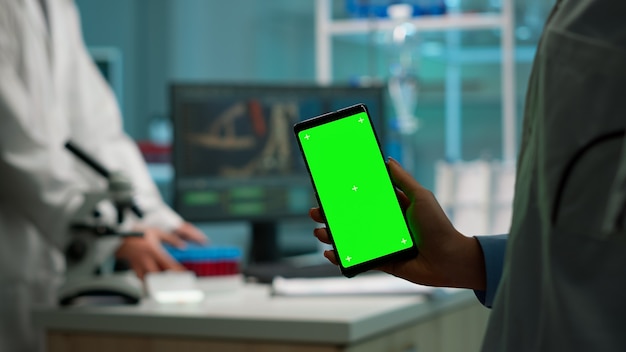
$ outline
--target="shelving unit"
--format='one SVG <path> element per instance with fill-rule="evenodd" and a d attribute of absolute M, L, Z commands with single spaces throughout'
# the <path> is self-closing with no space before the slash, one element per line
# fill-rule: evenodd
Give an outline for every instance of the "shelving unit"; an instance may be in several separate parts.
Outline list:
<path fill-rule="evenodd" d="M 502 0 L 502 8 L 500 13 L 450 13 L 445 15 L 416 17 L 410 20 L 418 32 L 437 31 L 447 33 L 447 45 L 449 53 L 458 52 L 460 44 L 458 35 L 459 31 L 494 29 L 501 30 L 500 53 L 501 57 L 502 87 L 502 154 L 503 162 L 513 162 L 516 156 L 516 110 L 514 48 L 514 18 L 512 0 Z M 359 34 L 367 34 L 380 31 L 391 31 L 399 22 L 389 19 L 333 19 L 331 0 L 316 0 L 316 79 L 319 84 L 330 84 L 332 80 L 332 38 L 340 36 Z M 461 161 L 461 68 L 462 60 L 449 60 L 446 70 L 446 159 L 450 161 Z"/>

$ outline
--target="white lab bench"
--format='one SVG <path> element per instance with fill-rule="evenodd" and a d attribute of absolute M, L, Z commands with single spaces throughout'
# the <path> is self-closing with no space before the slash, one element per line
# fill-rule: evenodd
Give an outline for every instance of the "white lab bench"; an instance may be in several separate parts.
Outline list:
<path fill-rule="evenodd" d="M 34 312 L 35 323 L 46 331 L 48 352 L 102 351 L 125 352 L 207 351 L 246 352 L 328 352 L 332 351 L 375 352 L 475 351 L 479 349 L 490 310 L 480 305 L 470 290 L 460 290 L 437 294 L 430 297 L 417 295 L 318 297 L 288 297 L 271 295 L 269 285 L 247 284 L 237 291 L 211 295 L 202 303 L 194 305 L 160 305 L 149 299 L 136 306 L 81 307 L 69 308 L 42 308 Z"/>

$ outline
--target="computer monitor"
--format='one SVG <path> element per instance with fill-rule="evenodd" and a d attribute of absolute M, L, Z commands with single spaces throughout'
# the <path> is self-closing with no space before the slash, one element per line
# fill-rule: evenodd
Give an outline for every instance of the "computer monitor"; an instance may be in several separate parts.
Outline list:
<path fill-rule="evenodd" d="M 296 122 L 358 103 L 365 103 L 369 110 L 382 143 L 385 135 L 385 90 L 383 86 L 356 87 L 345 86 L 288 85 L 211 84 L 171 84 L 171 110 L 173 121 L 174 208 L 186 219 L 197 222 L 247 221 L 251 224 L 252 234 L 250 262 L 276 261 L 280 256 L 277 235 L 277 224 L 282 220 L 297 217 L 305 218 L 309 210 L 316 202 L 308 174 L 299 152 L 292 128 Z"/>

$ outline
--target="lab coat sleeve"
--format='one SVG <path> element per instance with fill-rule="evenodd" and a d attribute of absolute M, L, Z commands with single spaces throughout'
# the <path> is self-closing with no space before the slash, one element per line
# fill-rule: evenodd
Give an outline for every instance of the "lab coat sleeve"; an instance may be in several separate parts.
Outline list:
<path fill-rule="evenodd" d="M 487 307 L 491 308 L 495 297 L 502 273 L 505 252 L 508 235 L 498 235 L 496 236 L 479 236 L 475 237 L 478 241 L 482 249 L 485 261 L 486 275 L 486 287 L 485 291 L 477 290 L 474 291 L 476 296 L 482 304 Z"/>
<path fill-rule="evenodd" d="M 122 135 L 114 146 L 110 144 L 111 150 L 107 152 L 115 156 L 120 162 L 119 167 L 127 173 L 131 178 L 136 190 L 136 201 L 144 213 L 144 217 L 138 222 L 138 226 L 144 226 L 155 227 L 168 232 L 175 230 L 183 223 L 183 219 L 164 202 L 157 187 L 137 146 L 128 136 Z"/>
<path fill-rule="evenodd" d="M 619 232 L 623 233 L 626 227 L 626 143 L 622 145 L 621 158 L 616 176 L 612 186 L 612 190 L 609 197 L 607 207 L 606 214 L 603 225 L 603 231 L 606 237 Z"/>
<path fill-rule="evenodd" d="M 83 198 L 72 171 L 74 163 L 69 154 L 63 148 L 62 140 L 66 130 L 54 116 L 55 108 L 48 96 L 50 86 L 40 82 L 47 82 L 45 78 L 35 77 L 37 68 L 50 68 L 45 65 L 32 64 L 32 60 L 42 60 L 42 57 L 30 57 L 22 50 L 17 23 L 10 10 L 4 8 L 0 13 L 0 202 L 14 209 L 14 213 L 22 216 L 52 243 L 58 246 L 63 246 L 67 240 L 67 230 L 70 219 L 83 202 Z"/>
<path fill-rule="evenodd" d="M 115 96 L 93 62 L 84 43 L 80 29 L 80 20 L 76 11 L 72 21 L 75 25 L 77 37 L 71 42 L 75 44 L 76 62 L 73 89 L 75 89 L 74 96 L 81 96 L 80 103 L 71 104 L 73 124 L 72 138 L 92 153 L 110 169 L 123 172 L 131 179 L 136 192 L 136 201 L 144 213 L 144 218 L 135 220 L 135 225 L 142 226 L 156 227 L 164 231 L 172 231 L 176 229 L 183 223 L 183 219 L 165 203 L 149 172 L 146 164 L 136 144 L 123 130 L 121 113 Z"/>

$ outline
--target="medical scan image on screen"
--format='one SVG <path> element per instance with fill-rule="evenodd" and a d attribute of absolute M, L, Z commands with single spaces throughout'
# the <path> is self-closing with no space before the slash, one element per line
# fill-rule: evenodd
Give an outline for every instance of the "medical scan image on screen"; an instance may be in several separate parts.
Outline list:
<path fill-rule="evenodd" d="M 293 156 L 297 151 L 288 130 L 299 118 L 298 106 L 288 103 L 265 101 L 257 99 L 220 99 L 187 106 L 184 113 L 185 123 L 182 136 L 184 148 L 181 152 L 184 161 L 180 171 L 184 177 L 191 177 L 191 185 L 181 196 L 181 205 L 201 208 L 216 215 L 222 214 L 227 217 L 254 217 L 277 212 L 283 213 L 302 212 L 311 202 L 309 189 L 298 176 L 303 172 L 303 165 Z"/>
<path fill-rule="evenodd" d="M 383 90 L 376 88 L 326 87 L 307 86 L 299 87 L 277 86 L 257 87 L 243 86 L 179 85 L 172 88 L 172 103 L 174 126 L 175 206 L 185 217 L 199 221 L 242 220 L 270 221 L 293 216 L 305 216 L 310 208 L 316 204 L 314 194 L 292 130 L 293 125 L 302 120 L 360 102 L 368 103 L 380 117 L 375 120 L 380 123 Z"/>
<path fill-rule="evenodd" d="M 188 147 L 189 157 L 199 161 L 188 165 L 190 173 L 218 175 L 223 177 L 246 178 L 253 176 L 292 174 L 294 169 L 290 138 L 285 132 L 289 126 L 297 121 L 299 112 L 296 105 L 283 103 L 265 103 L 259 100 L 252 99 L 248 101 L 214 101 L 196 106 L 194 111 L 193 107 L 189 107 L 189 113 L 209 118 L 193 118 L 188 120 L 189 127 L 185 137 Z M 216 163 L 207 162 L 202 160 L 207 152 L 222 160 Z"/>

